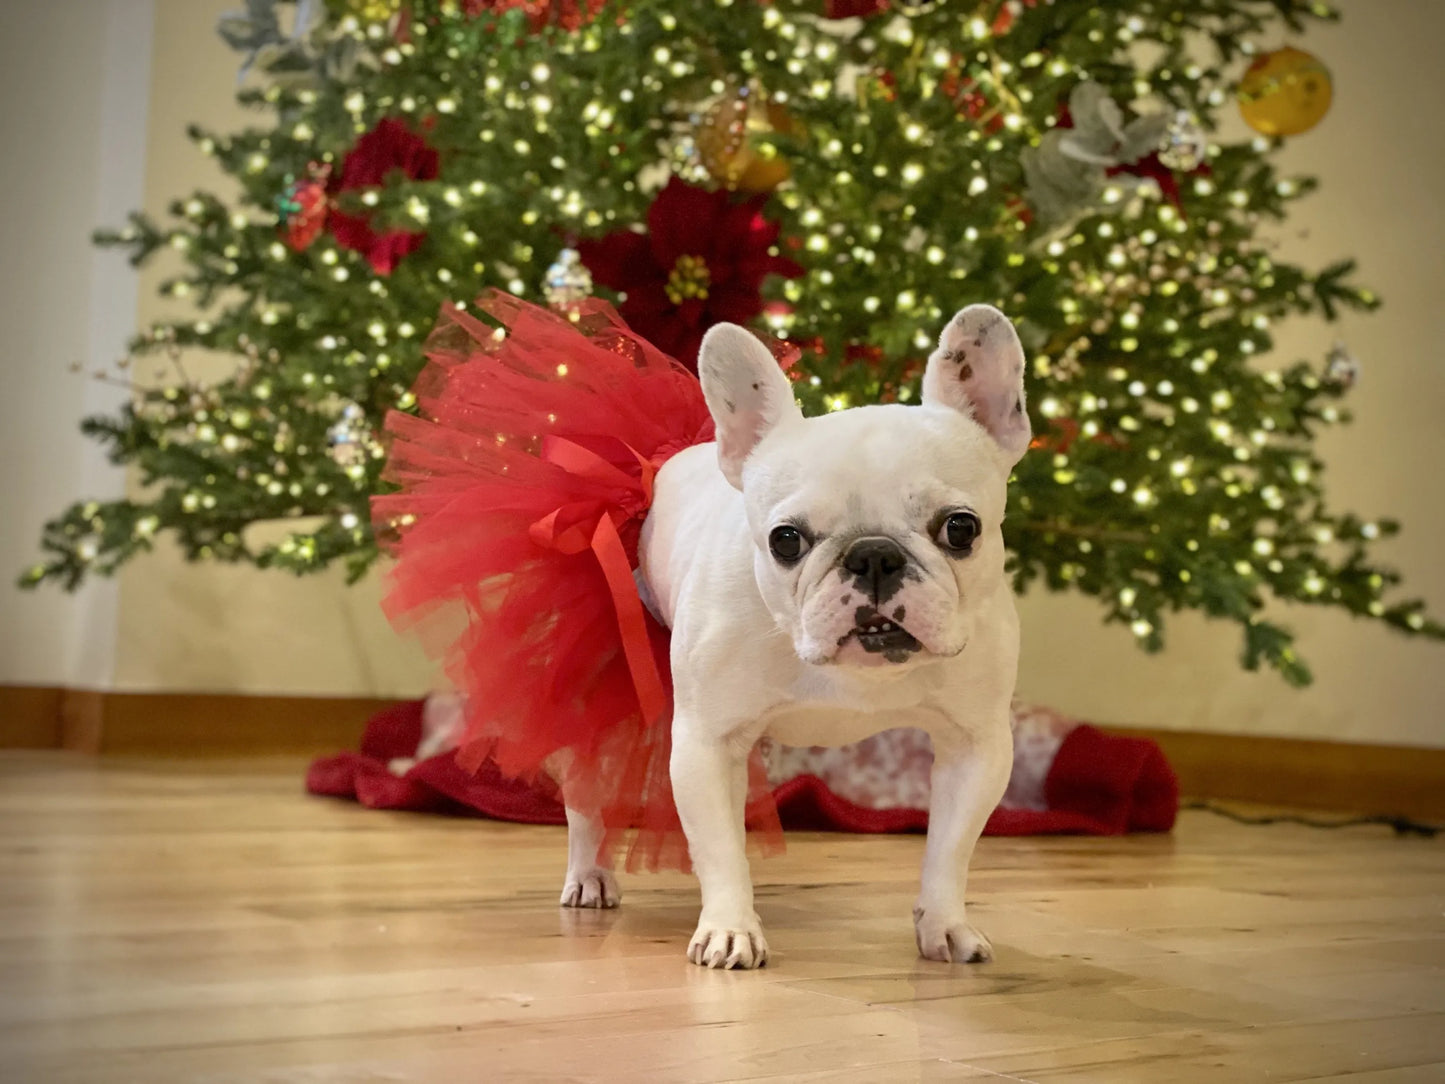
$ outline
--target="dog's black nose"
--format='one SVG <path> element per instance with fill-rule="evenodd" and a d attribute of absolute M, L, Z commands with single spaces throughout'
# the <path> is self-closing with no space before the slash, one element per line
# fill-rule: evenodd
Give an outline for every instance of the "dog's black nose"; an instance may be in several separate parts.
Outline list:
<path fill-rule="evenodd" d="M 847 549 L 842 562 L 843 568 L 857 578 L 858 589 L 869 594 L 875 603 L 880 604 L 892 597 L 902 585 L 907 558 L 904 552 L 893 540 L 883 537 L 866 537 L 857 540 Z"/>

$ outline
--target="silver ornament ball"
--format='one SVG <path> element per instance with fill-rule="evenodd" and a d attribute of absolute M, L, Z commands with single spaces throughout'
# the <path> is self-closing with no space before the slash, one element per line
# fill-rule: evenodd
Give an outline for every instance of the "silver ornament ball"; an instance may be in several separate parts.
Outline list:
<path fill-rule="evenodd" d="M 1166 130 L 1159 149 L 1159 160 L 1169 169 L 1184 172 L 1191 172 L 1203 165 L 1208 153 L 1208 135 L 1189 111 L 1180 110 L 1175 116 Z"/>
<path fill-rule="evenodd" d="M 366 460 L 368 453 L 367 445 L 370 437 L 370 429 L 366 422 L 364 408 L 354 402 L 346 402 L 339 411 L 338 420 L 327 429 L 327 441 L 331 457 L 342 468 L 363 464 Z"/>
<path fill-rule="evenodd" d="M 547 269 L 544 279 L 544 292 L 547 303 L 554 307 L 563 307 L 582 300 L 591 295 L 593 287 L 591 274 L 581 260 L 578 251 L 566 247 L 559 254 L 555 262 Z"/>
<path fill-rule="evenodd" d="M 1325 370 L 1325 377 L 1328 382 L 1344 389 L 1351 389 L 1358 383 L 1362 366 L 1358 359 L 1350 352 L 1343 342 L 1336 342 L 1327 355 Z"/>

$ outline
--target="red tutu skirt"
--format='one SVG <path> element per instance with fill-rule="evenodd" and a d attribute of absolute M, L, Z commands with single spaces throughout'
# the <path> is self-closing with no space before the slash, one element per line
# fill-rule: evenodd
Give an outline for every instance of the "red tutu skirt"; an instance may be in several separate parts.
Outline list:
<path fill-rule="evenodd" d="M 427 344 L 428 363 L 415 385 L 419 416 L 392 412 L 385 427 L 391 440 L 386 476 L 400 491 L 373 498 L 375 529 L 396 558 L 383 606 L 396 627 L 417 630 L 468 703 L 469 718 L 457 762 L 474 773 L 490 760 L 508 777 L 559 782 L 567 805 L 602 820 L 612 847 L 632 828 L 627 868 L 687 868 L 687 856 L 669 780 L 671 705 L 668 631 L 644 609 L 635 583 L 638 538 L 658 468 L 681 449 L 713 439 L 713 427 L 697 377 L 633 333 L 609 306 L 592 300 L 563 316 L 497 292 L 480 300 L 477 308 L 495 324 L 448 305 Z M 748 818 L 768 851 L 781 845 L 781 831 L 760 759 L 754 756 Z"/>

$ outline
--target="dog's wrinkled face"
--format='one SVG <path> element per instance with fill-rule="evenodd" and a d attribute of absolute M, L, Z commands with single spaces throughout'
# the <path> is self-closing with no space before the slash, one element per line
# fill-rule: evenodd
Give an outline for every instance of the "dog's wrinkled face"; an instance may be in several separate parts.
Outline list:
<path fill-rule="evenodd" d="M 1007 469 L 978 427 L 952 411 L 894 405 L 862 408 L 812 419 L 772 435 L 760 445 L 744 472 L 744 501 L 756 546 L 755 573 L 765 602 L 780 626 L 791 634 L 800 658 L 811 663 L 898 664 L 927 654 L 951 656 L 964 649 L 970 630 L 968 598 L 1003 572 L 1001 525 Z"/>
<path fill-rule="evenodd" d="M 869 406 L 804 420 L 796 408 L 791 388 L 766 350 L 750 334 L 726 324 L 708 333 L 699 364 L 710 407 L 717 421 L 720 466 L 742 493 L 755 546 L 755 572 L 761 595 L 780 628 L 790 634 L 800 659 L 813 664 L 895 667 L 964 651 L 972 631 L 975 601 L 1001 583 L 1005 561 L 1001 530 L 1008 473 L 1029 443 L 1022 384 L 1023 355 L 1011 323 L 993 308 L 973 305 L 951 320 L 925 372 L 923 406 Z"/>

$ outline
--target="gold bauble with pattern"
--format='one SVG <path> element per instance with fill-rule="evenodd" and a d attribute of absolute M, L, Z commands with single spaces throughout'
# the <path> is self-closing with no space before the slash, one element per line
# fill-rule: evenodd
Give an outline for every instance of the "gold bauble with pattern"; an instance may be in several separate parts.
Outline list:
<path fill-rule="evenodd" d="M 795 133 L 795 124 L 783 106 L 754 89 L 724 95 L 707 110 L 693 137 L 700 162 L 714 180 L 730 189 L 756 194 L 770 192 L 791 177 L 791 165 L 772 143 L 763 137 L 775 134 L 788 135 Z"/>
<path fill-rule="evenodd" d="M 1314 127 L 1328 112 L 1332 99 L 1332 81 L 1328 70 L 1318 57 L 1290 46 L 1261 55 L 1250 65 L 1240 82 L 1237 93 L 1243 118 L 1253 129 L 1267 136 L 1290 136 L 1300 134 Z"/>

